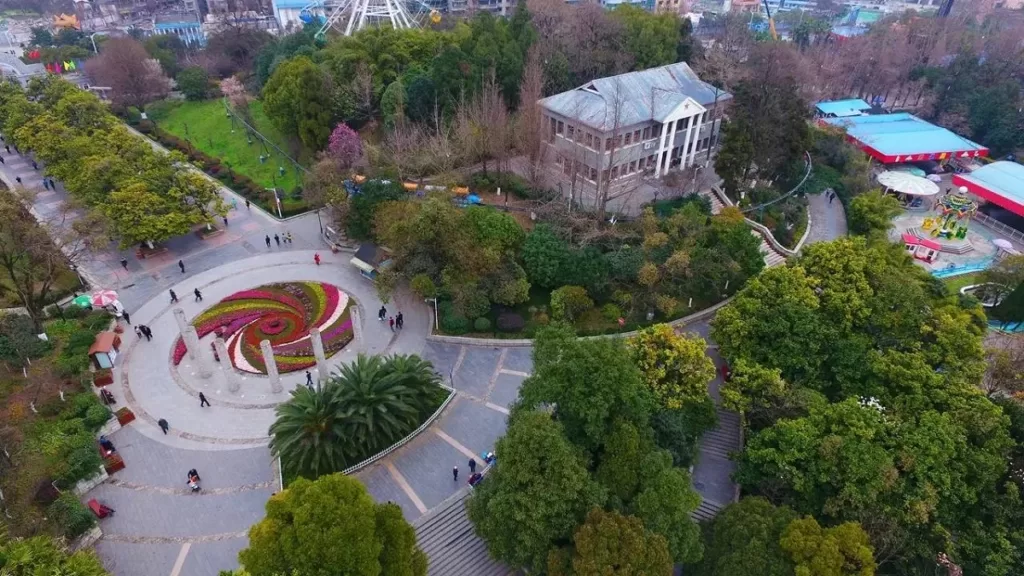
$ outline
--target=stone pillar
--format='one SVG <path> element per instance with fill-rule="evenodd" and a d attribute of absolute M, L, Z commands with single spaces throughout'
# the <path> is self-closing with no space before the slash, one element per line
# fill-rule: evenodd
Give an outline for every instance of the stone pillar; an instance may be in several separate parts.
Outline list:
<path fill-rule="evenodd" d="M 707 112 L 703 112 L 698 115 L 694 132 L 695 132 L 693 144 L 693 150 L 690 156 L 689 164 L 693 166 L 696 162 L 696 158 L 698 151 L 698 146 L 702 139 L 700 135 L 703 125 L 703 119 Z"/>
<path fill-rule="evenodd" d="M 661 126 L 661 132 L 658 149 L 657 149 L 655 178 L 659 178 L 663 172 L 662 166 L 663 162 L 662 158 L 665 150 L 668 136 L 668 132 L 670 128 L 674 129 L 673 123 L 663 123 Z"/>
<path fill-rule="evenodd" d="M 189 351 L 190 357 L 192 358 L 194 367 L 197 371 L 199 377 L 205 379 L 210 378 L 212 374 L 209 363 L 202 353 L 200 341 L 195 327 L 189 326 L 186 331 L 185 336 L 186 345 Z M 194 350 L 194 355 L 191 351 Z"/>
<path fill-rule="evenodd" d="M 272 393 L 279 393 L 283 391 L 278 370 L 274 356 L 271 344 L 269 340 L 265 339 L 261 341 L 260 346 L 266 367 L 267 374 L 269 378 Z"/>
<path fill-rule="evenodd" d="M 240 387 L 240 383 L 237 374 L 234 370 L 228 352 L 225 341 L 221 337 L 217 337 L 214 341 L 214 347 L 220 360 L 220 366 L 226 380 L 229 392 L 233 393 L 237 393 Z"/>
<path fill-rule="evenodd" d="M 196 360 L 196 354 L 198 351 L 198 341 L 191 341 L 190 333 L 194 333 L 194 328 L 190 326 L 185 317 L 184 311 L 180 308 L 174 308 L 173 313 L 181 336 L 186 346 L 189 359 Z"/>
<path fill-rule="evenodd" d="M 689 116 L 687 122 L 683 145 L 681 149 L 680 160 L 680 170 L 684 170 L 687 166 L 687 161 L 689 156 L 688 149 L 690 145 L 694 124 L 694 116 Z"/>
<path fill-rule="evenodd" d="M 677 119 L 672 122 L 667 148 L 668 152 L 662 174 L 665 174 L 669 172 L 671 167 L 672 154 L 674 147 L 676 135 L 679 128 L 679 120 Z"/>
<path fill-rule="evenodd" d="M 326 382 L 328 375 L 328 370 L 321 334 L 318 328 L 311 328 L 309 332 L 313 350 L 316 361 L 318 373 L 318 381 L 321 383 Z"/>

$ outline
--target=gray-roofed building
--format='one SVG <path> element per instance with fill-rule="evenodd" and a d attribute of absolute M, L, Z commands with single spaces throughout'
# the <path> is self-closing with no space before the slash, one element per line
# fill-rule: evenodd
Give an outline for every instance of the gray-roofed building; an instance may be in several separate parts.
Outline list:
<path fill-rule="evenodd" d="M 465 502 L 473 490 L 467 487 L 462 490 L 414 522 L 417 542 L 428 558 L 428 576 L 510 576 L 518 572 L 494 560 L 488 553 L 485 542 L 475 534 L 473 526 L 466 513 Z"/>
<path fill-rule="evenodd" d="M 553 169 L 564 183 L 587 193 L 608 192 L 608 200 L 620 192 L 636 186 L 643 176 L 659 178 L 673 168 L 685 168 L 694 164 L 698 153 L 716 144 L 721 120 L 732 96 L 702 81 L 687 64 L 680 63 L 598 79 L 572 90 L 541 99 L 542 119 L 543 162 Z"/>

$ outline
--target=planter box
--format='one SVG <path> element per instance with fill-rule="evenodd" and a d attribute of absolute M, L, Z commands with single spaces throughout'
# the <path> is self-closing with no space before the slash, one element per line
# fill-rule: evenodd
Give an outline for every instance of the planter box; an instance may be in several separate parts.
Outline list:
<path fill-rule="evenodd" d="M 90 478 L 77 482 L 73 489 L 74 493 L 80 497 L 104 481 L 109 477 L 105 465 L 101 467 L 96 475 Z"/>
<path fill-rule="evenodd" d="M 129 409 L 125 407 L 120 409 L 115 413 L 118 421 L 121 426 L 124 426 L 131 422 L 135 420 L 135 416 L 133 412 Z"/>
<path fill-rule="evenodd" d="M 115 473 L 125 468 L 125 464 L 123 460 L 117 453 L 104 459 L 104 469 L 107 475 Z"/>
<path fill-rule="evenodd" d="M 113 372 L 109 369 L 103 369 L 94 373 L 93 378 L 93 383 L 95 387 L 100 388 L 113 383 Z"/>
<path fill-rule="evenodd" d="M 214 228 L 211 230 L 207 230 L 205 226 L 195 232 L 197 237 L 204 240 L 223 234 L 224 230 L 221 228 Z"/>
<path fill-rule="evenodd" d="M 152 249 L 147 247 L 137 248 L 135 253 L 137 258 L 142 259 L 153 256 L 157 255 L 162 254 L 168 251 L 167 247 L 158 246 Z"/>

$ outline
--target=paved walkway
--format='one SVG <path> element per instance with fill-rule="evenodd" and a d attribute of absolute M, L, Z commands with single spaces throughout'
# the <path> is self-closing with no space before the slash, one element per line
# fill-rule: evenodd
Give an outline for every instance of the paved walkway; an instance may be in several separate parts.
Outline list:
<path fill-rule="evenodd" d="M 808 196 L 809 209 L 811 221 L 810 230 L 806 243 L 809 244 L 817 242 L 833 240 L 848 235 L 845 211 L 842 203 L 837 196 L 831 203 L 823 194 L 813 194 Z"/>

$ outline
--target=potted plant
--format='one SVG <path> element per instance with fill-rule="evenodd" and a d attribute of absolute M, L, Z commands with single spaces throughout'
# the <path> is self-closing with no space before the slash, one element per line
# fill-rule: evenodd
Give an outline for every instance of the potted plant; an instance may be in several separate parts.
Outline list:
<path fill-rule="evenodd" d="M 117 418 L 120 425 L 124 426 L 131 422 L 135 420 L 135 415 L 128 407 L 123 407 L 118 409 L 115 414 Z"/>
<path fill-rule="evenodd" d="M 113 381 L 113 375 L 111 369 L 102 369 L 95 372 L 93 376 L 93 382 L 96 387 L 102 387 L 111 384 Z"/>

